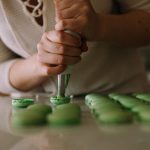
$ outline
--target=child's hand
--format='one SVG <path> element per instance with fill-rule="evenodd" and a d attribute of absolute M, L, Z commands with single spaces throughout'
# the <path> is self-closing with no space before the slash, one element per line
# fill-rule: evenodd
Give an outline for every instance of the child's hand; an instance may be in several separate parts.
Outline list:
<path fill-rule="evenodd" d="M 94 10 L 89 0 L 54 0 L 56 12 L 56 24 L 55 29 L 58 30 L 62 30 L 69 29 L 73 31 L 81 33 L 87 40 L 93 40 L 97 39 L 95 37 L 97 34 L 97 27 L 95 26 L 98 26 L 98 16 L 96 12 Z"/>
<path fill-rule="evenodd" d="M 66 33 L 62 31 L 58 31 L 54 30 L 55 31 L 50 31 L 46 33 L 44 33 L 40 41 L 37 46 L 38 52 L 37 56 L 38 60 L 42 65 L 43 63 L 42 67 L 46 70 L 44 71 L 45 75 L 55 75 L 60 73 L 64 71 L 66 66 L 78 63 L 81 59 L 81 57 L 80 56 L 83 51 L 86 51 L 85 47 L 86 49 L 85 43 L 82 48 L 78 39 L 73 37 L 67 33 Z"/>

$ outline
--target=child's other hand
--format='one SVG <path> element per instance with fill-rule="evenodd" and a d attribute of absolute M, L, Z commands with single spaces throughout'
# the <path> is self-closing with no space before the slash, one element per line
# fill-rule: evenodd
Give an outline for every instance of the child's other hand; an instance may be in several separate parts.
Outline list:
<path fill-rule="evenodd" d="M 91 41 L 96 39 L 97 32 L 98 20 L 98 16 L 94 9 L 93 8 L 90 1 L 88 0 L 54 0 L 56 13 L 56 24 L 55 29 L 58 30 L 62 30 L 69 29 L 73 31 L 81 33 L 87 40 L 91 40 Z"/>

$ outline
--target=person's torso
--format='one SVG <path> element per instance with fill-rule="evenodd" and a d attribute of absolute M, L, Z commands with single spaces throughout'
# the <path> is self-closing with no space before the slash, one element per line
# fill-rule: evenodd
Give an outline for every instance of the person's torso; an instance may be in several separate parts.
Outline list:
<path fill-rule="evenodd" d="M 143 74 L 144 70 L 139 55 L 138 51 L 129 49 L 120 49 L 112 46 L 108 43 L 96 42 L 88 42 L 89 52 L 82 54 L 82 61 L 76 65 L 74 67 L 67 91 L 68 94 L 80 94 L 89 92 L 94 91 L 106 91 L 122 84 L 129 81 L 137 75 Z M 0 23 L 0 36 L 4 43 L 11 49 L 23 57 L 27 57 L 37 52 L 36 46 L 41 37 L 43 32 L 54 29 L 55 21 L 55 12 L 54 5 L 52 0 L 44 0 L 43 10 L 43 26 L 38 25 L 34 18 L 26 9 L 23 4 L 21 0 L 0 0 L 1 7 L 0 12 L 0 19 L 3 23 Z M 111 13 L 113 4 L 111 0 L 91 0 L 91 2 L 96 11 L 107 14 Z M 46 91 L 56 92 L 56 77 L 52 77 L 53 81 L 50 87 L 48 82 L 45 86 Z"/>

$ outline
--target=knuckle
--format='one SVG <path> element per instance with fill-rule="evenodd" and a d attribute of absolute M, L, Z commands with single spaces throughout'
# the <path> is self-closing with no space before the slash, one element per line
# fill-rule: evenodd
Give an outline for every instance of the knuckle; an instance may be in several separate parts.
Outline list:
<path fill-rule="evenodd" d="M 89 13 L 89 8 L 86 6 L 85 5 L 82 9 L 82 10 L 84 13 L 85 14 Z"/>
<path fill-rule="evenodd" d="M 48 76 L 50 73 L 50 71 L 48 67 L 44 67 L 43 71 L 43 75 L 46 76 Z"/>
<path fill-rule="evenodd" d="M 61 12 L 57 12 L 57 16 L 58 20 L 59 20 L 63 18 L 63 13 Z"/>
<path fill-rule="evenodd" d="M 37 59 L 39 62 L 43 62 L 44 60 L 44 55 L 42 50 L 39 50 L 37 54 Z"/>
<path fill-rule="evenodd" d="M 47 33 L 45 31 L 42 36 L 43 40 L 44 39 L 47 37 Z"/>
<path fill-rule="evenodd" d="M 42 57 L 43 55 L 43 50 L 42 49 L 38 49 L 38 56 Z"/>
<path fill-rule="evenodd" d="M 59 42 L 62 42 L 63 38 L 63 34 L 61 32 L 57 32 L 56 35 L 58 39 Z"/>
<path fill-rule="evenodd" d="M 41 51 L 43 47 L 43 43 L 41 42 L 40 42 L 37 44 L 37 48 L 38 52 Z"/>
<path fill-rule="evenodd" d="M 57 63 L 60 64 L 64 64 L 65 63 L 65 59 L 64 56 L 61 56 L 57 57 Z"/>
<path fill-rule="evenodd" d="M 43 59 L 41 55 L 38 54 L 37 56 L 37 60 L 40 62 L 42 62 Z"/>
<path fill-rule="evenodd" d="M 59 49 L 59 53 L 61 54 L 65 54 L 65 47 L 64 46 L 60 46 Z"/>
<path fill-rule="evenodd" d="M 60 22 L 61 27 L 65 27 L 67 25 L 66 21 L 62 20 Z"/>

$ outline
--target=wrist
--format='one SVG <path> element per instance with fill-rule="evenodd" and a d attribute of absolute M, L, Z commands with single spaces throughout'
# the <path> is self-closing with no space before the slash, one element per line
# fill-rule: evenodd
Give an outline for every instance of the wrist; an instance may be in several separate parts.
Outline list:
<path fill-rule="evenodd" d="M 43 74 L 39 71 L 35 61 L 36 57 L 35 55 L 32 56 L 26 59 L 21 59 L 15 62 L 11 67 L 9 73 L 9 79 L 11 86 L 18 90 L 22 91 L 26 91 L 31 90 L 35 88 L 44 82 L 44 81 L 48 78 L 41 75 Z"/>

